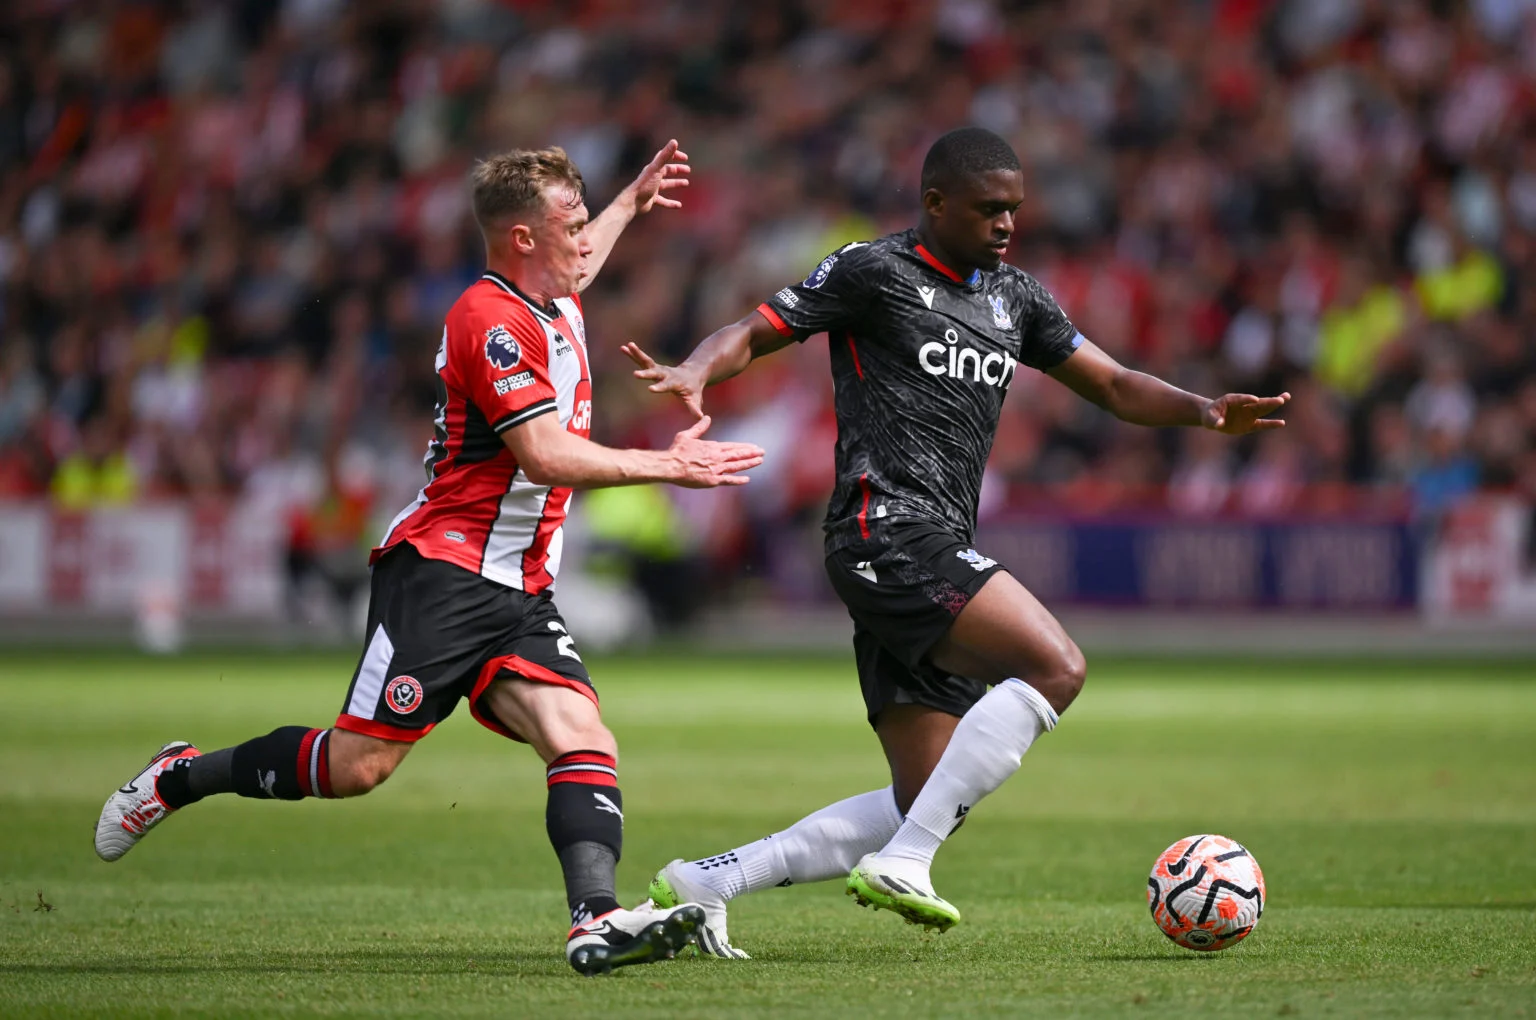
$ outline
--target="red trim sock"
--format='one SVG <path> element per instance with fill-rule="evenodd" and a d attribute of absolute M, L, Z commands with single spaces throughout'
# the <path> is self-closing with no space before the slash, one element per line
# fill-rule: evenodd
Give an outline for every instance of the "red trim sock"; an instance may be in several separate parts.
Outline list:
<path fill-rule="evenodd" d="M 297 778 L 301 797 L 335 798 L 330 781 L 329 766 L 330 730 L 311 729 L 305 734 L 300 743 L 296 763 Z"/>
<path fill-rule="evenodd" d="M 617 784 L 616 759 L 606 753 L 585 750 L 566 753 L 550 763 L 547 770 L 548 798 L 546 817 L 547 834 L 562 866 L 573 928 L 619 907 L 615 892 L 615 867 L 621 853 L 623 832 L 622 796 Z"/>
<path fill-rule="evenodd" d="M 575 751 L 559 756 L 547 766 L 547 785 L 551 787 L 559 783 L 583 783 L 591 785 L 617 787 L 616 759 L 610 755 L 594 751 Z"/>
<path fill-rule="evenodd" d="M 329 731 L 296 726 L 278 728 L 268 735 L 248 741 L 232 749 L 231 767 L 234 792 L 241 796 L 259 799 L 299 800 L 311 796 L 332 797 L 328 763 Z"/>

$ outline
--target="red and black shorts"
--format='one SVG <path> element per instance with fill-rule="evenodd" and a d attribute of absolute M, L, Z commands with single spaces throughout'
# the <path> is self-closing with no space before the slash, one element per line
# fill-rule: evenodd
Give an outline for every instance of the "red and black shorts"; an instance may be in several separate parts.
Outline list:
<path fill-rule="evenodd" d="M 932 523 L 907 520 L 871 522 L 868 536 L 826 555 L 828 577 L 854 622 L 854 652 L 868 719 L 873 726 L 882 710 L 890 704 L 921 704 L 961 717 L 987 692 L 985 682 L 951 674 L 933 667 L 928 655 L 953 624 L 954 620 L 992 575 L 1005 568 L 953 533 Z"/>
<path fill-rule="evenodd" d="M 373 567 L 366 644 L 335 727 L 399 742 L 418 740 L 453 712 L 461 698 L 468 699 L 473 717 L 491 730 L 516 740 L 523 739 L 496 719 L 482 703 L 483 694 L 498 677 L 518 678 L 570 687 L 597 702 L 596 692 L 553 601 L 545 595 L 527 595 L 448 562 L 423 557 L 409 542 L 402 542 L 383 556 Z"/>

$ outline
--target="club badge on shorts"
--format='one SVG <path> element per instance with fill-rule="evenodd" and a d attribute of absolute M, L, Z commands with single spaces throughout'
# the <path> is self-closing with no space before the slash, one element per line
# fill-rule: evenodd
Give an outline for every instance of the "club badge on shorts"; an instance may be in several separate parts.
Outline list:
<path fill-rule="evenodd" d="M 422 702 L 424 693 L 421 684 L 413 677 L 406 675 L 397 677 L 390 681 L 385 690 L 385 699 L 391 710 L 400 715 L 408 715 L 415 711 Z"/>
<path fill-rule="evenodd" d="M 957 557 L 971 566 L 979 573 L 995 566 L 997 561 L 982 554 L 973 549 L 955 552 Z"/>

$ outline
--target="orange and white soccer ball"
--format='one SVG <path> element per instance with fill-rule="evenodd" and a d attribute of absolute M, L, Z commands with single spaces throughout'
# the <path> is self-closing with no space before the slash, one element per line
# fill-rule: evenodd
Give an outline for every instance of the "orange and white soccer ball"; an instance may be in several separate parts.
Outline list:
<path fill-rule="evenodd" d="M 1203 834 L 1187 837 L 1174 843 L 1157 858 L 1148 881 L 1148 898 L 1152 919 L 1167 937 L 1183 947 L 1199 951 L 1217 951 L 1229 947 L 1250 934 L 1264 910 L 1265 890 L 1263 875 L 1255 858 L 1241 844 L 1220 835 Z"/>

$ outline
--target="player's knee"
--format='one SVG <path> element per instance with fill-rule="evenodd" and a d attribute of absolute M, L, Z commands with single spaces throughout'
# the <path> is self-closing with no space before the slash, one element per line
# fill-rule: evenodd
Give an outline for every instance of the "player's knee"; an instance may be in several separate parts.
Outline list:
<path fill-rule="evenodd" d="M 597 706 L 585 697 L 558 688 L 549 692 L 558 696 L 545 698 L 540 701 L 536 719 L 538 749 L 547 755 L 549 760 L 572 751 L 585 750 L 601 752 L 617 758 L 617 743 L 613 735 L 604 724 Z"/>
<path fill-rule="evenodd" d="M 543 742 L 548 755 L 552 758 L 575 751 L 586 750 L 601 752 L 617 759 L 618 752 L 616 739 L 594 711 L 591 716 L 574 718 L 568 717 L 548 721 L 543 732 Z"/>
<path fill-rule="evenodd" d="M 1069 638 L 1063 638 L 1062 644 L 1053 652 L 1037 687 L 1058 714 L 1064 712 L 1072 703 L 1081 691 L 1086 679 L 1086 660 L 1078 646 Z"/>
<path fill-rule="evenodd" d="M 1059 668 L 1059 687 L 1065 703 L 1056 707 L 1059 712 L 1072 702 L 1082 690 L 1086 679 L 1086 660 L 1081 650 L 1075 643 L 1068 640 Z"/>

